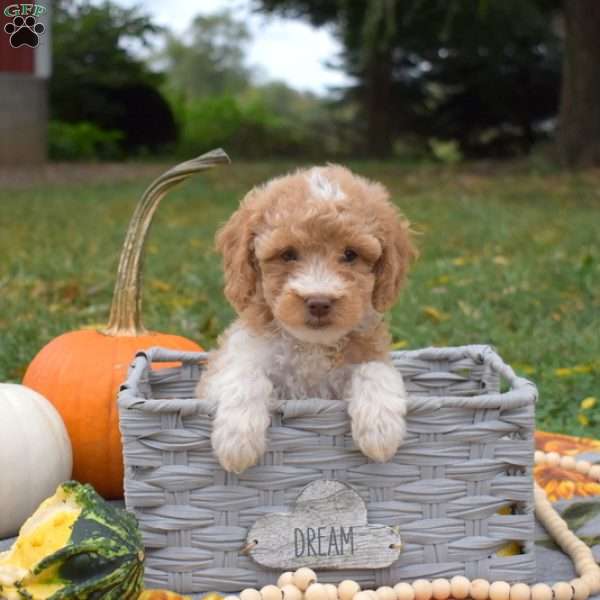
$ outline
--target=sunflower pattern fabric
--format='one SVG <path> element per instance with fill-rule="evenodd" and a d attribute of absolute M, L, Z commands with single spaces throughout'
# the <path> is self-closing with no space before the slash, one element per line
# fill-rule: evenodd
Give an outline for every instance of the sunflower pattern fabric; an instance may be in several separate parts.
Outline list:
<path fill-rule="evenodd" d="M 600 496 L 600 484 L 579 473 L 568 471 L 560 467 L 554 467 L 546 464 L 535 466 L 534 473 L 537 482 L 545 491 L 550 501 L 554 502 L 558 500 L 570 500 L 577 496 L 587 498 Z M 546 452 L 556 452 L 562 455 L 567 455 L 596 462 L 600 460 L 600 440 L 595 440 L 539 431 L 535 435 L 536 449 Z"/>
<path fill-rule="evenodd" d="M 592 548 L 596 561 L 600 562 L 600 485 L 579 473 L 547 465 L 537 465 L 534 470 L 534 475 L 537 482 L 546 492 L 549 498 L 573 531 Z M 547 581 L 570 580 L 574 575 L 572 564 L 540 525 L 536 523 L 536 557 L 538 581 Z M 536 449 L 548 452 L 555 452 L 595 463 L 600 463 L 600 440 L 574 437 L 565 435 L 538 431 L 535 435 Z M 592 600 L 600 600 L 600 595 L 595 595 Z"/>

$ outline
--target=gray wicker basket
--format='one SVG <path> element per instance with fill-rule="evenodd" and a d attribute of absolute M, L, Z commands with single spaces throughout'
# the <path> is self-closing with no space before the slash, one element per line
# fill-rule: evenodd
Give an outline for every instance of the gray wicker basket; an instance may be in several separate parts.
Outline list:
<path fill-rule="evenodd" d="M 124 446 L 126 507 L 138 517 L 147 552 L 145 584 L 191 594 L 209 590 L 236 591 L 273 582 L 276 573 L 241 553 L 248 530 L 258 518 L 271 512 L 286 512 L 306 485 L 321 478 L 343 481 L 353 487 L 366 502 L 370 522 L 398 526 L 405 546 L 400 558 L 388 568 L 320 572 L 319 580 L 324 582 L 352 578 L 364 586 L 377 586 L 417 578 L 451 577 L 460 573 L 470 578 L 531 582 L 535 577 L 533 490 L 532 474 L 535 385 L 515 375 L 492 349 L 482 345 L 392 353 L 393 361 L 404 377 L 409 396 L 408 438 L 389 464 L 372 463 L 353 446 L 345 402 L 319 399 L 282 401 L 269 431 L 270 447 L 261 464 L 237 476 L 223 471 L 212 454 L 210 441 L 211 419 L 207 403 L 192 398 L 207 355 L 154 348 L 138 353 L 119 395 L 120 424 Z M 522 552 L 505 556 L 501 549 L 511 542 L 518 542 Z M 182 365 L 153 368 L 152 364 L 166 361 Z"/>

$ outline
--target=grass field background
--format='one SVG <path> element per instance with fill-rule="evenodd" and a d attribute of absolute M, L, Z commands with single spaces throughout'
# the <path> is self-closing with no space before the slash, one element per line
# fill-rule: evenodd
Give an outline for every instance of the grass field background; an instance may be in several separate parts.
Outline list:
<path fill-rule="evenodd" d="M 525 167 L 473 167 L 400 166 L 390 163 L 351 163 L 357 172 L 384 182 L 417 231 L 421 256 L 410 275 L 409 283 L 389 317 L 396 348 L 490 343 L 519 373 L 534 380 L 540 388 L 537 422 L 540 428 L 600 438 L 600 173 L 559 174 Z M 76 328 L 101 326 L 107 319 L 118 258 L 125 230 L 137 199 L 152 178 L 170 165 L 139 165 L 53 168 L 33 178 L 22 174 L 4 173 L 0 191 L 0 381 L 19 381 L 35 353 L 54 336 Z M 145 325 L 154 330 L 182 334 L 209 348 L 234 315 L 223 297 L 220 263 L 211 246 L 216 228 L 228 217 L 249 187 L 293 166 L 280 163 L 234 164 L 195 178 L 167 197 L 157 213 L 147 248 L 144 301 Z"/>

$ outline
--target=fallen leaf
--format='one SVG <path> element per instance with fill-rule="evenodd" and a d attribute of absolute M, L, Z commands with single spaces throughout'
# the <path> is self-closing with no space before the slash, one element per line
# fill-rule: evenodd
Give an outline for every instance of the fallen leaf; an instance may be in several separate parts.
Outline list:
<path fill-rule="evenodd" d="M 170 292 L 173 288 L 172 284 L 159 279 L 153 279 L 149 281 L 150 287 L 158 291 L 165 292 Z"/>
<path fill-rule="evenodd" d="M 594 365 L 589 364 L 587 365 L 576 365 L 572 367 L 567 367 L 559 368 L 555 369 L 555 375 L 558 377 L 569 377 L 575 375 L 592 373 L 594 370 Z"/>
<path fill-rule="evenodd" d="M 460 299 L 458 302 L 459 307 L 465 316 L 469 318 L 477 320 L 481 317 L 481 312 L 467 303 Z"/>
<path fill-rule="evenodd" d="M 496 553 L 497 556 L 503 557 L 517 555 L 522 553 L 522 549 L 520 545 L 516 542 L 509 542 L 509 543 L 500 548 Z"/>
<path fill-rule="evenodd" d="M 33 285 L 31 289 L 30 294 L 32 298 L 38 298 L 47 293 L 49 289 L 49 285 L 44 281 L 40 280 L 36 280 Z"/>
<path fill-rule="evenodd" d="M 513 363 L 514 368 L 518 371 L 522 372 L 527 375 L 530 375 L 535 373 L 536 372 L 536 368 L 531 365 L 522 363 Z"/>
<path fill-rule="evenodd" d="M 449 319 L 451 317 L 446 313 L 434 307 L 430 306 L 426 306 L 421 310 L 425 316 L 429 318 L 433 321 L 438 323 Z"/>
<path fill-rule="evenodd" d="M 595 397 L 589 396 L 591 397 L 587 397 L 581 401 L 580 406 L 582 410 L 589 410 L 595 407 L 597 403 L 597 399 Z"/>
<path fill-rule="evenodd" d="M 67 282 L 60 287 L 60 294 L 63 299 L 70 302 L 76 299 L 81 293 L 81 288 L 77 282 Z"/>
<path fill-rule="evenodd" d="M 431 281 L 430 285 L 435 286 L 444 285 L 448 283 L 449 283 L 450 279 L 449 275 L 445 274 L 442 274 Z"/>
<path fill-rule="evenodd" d="M 391 349 L 394 350 L 399 350 L 407 347 L 408 345 L 408 341 L 404 340 L 400 340 L 396 342 L 395 342 L 391 345 Z"/>
<path fill-rule="evenodd" d="M 579 424 L 585 427 L 589 426 L 590 422 L 589 417 L 583 413 L 579 413 L 577 416 L 577 421 L 578 419 Z"/>
<path fill-rule="evenodd" d="M 559 368 L 555 369 L 555 375 L 558 377 L 567 377 L 572 375 L 572 369 L 568 368 Z"/>
<path fill-rule="evenodd" d="M 88 330 L 102 330 L 106 328 L 106 323 L 92 323 L 81 326 L 81 329 Z"/>
<path fill-rule="evenodd" d="M 195 301 L 193 297 L 189 296 L 170 296 L 164 303 L 172 309 L 175 310 L 179 310 L 193 305 Z"/>

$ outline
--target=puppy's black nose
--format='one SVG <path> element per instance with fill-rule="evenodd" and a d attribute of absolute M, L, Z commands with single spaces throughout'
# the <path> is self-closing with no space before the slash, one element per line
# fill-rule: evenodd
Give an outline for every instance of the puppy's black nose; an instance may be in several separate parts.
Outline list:
<path fill-rule="evenodd" d="M 327 316 L 331 309 L 332 302 L 329 298 L 322 296 L 316 296 L 307 298 L 305 302 L 310 314 L 315 317 L 322 317 Z"/>

